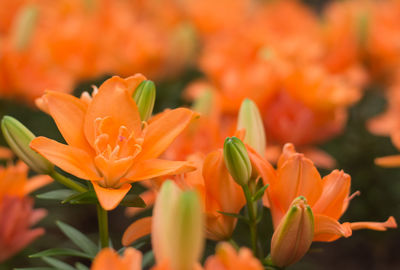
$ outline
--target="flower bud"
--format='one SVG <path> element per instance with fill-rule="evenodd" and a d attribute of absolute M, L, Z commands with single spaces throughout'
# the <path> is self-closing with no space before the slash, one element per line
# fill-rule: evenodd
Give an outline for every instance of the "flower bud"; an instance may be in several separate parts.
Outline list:
<path fill-rule="evenodd" d="M 156 201 L 153 212 L 152 233 L 152 242 L 154 253 L 157 263 L 161 263 L 167 261 L 171 269 L 181 270 L 192 269 L 201 257 L 204 239 L 203 233 L 204 227 L 203 215 L 198 195 L 192 191 L 181 191 L 173 181 L 166 181 L 162 186 Z"/>
<path fill-rule="evenodd" d="M 27 129 L 24 125 L 14 118 L 9 116 L 4 116 L 1 123 L 1 128 L 5 139 L 10 147 L 17 156 L 22 160 L 31 168 L 38 173 L 43 174 L 49 174 L 53 171 L 54 167 L 50 162 L 39 154 L 32 150 L 29 145 L 31 141 L 36 137 L 29 129 Z"/>
<path fill-rule="evenodd" d="M 251 176 L 252 172 L 252 168 L 250 160 L 245 146 L 241 140 L 235 137 L 230 138 L 226 138 L 223 149 L 225 164 L 230 174 L 233 178 L 239 185 L 243 186 L 247 184 Z"/>
<path fill-rule="evenodd" d="M 13 26 L 13 44 L 17 50 L 21 50 L 25 48 L 28 44 L 31 39 L 32 35 L 37 24 L 38 13 L 38 9 L 36 5 L 30 4 L 21 9 L 17 17 L 15 22 L 16 22 Z"/>
<path fill-rule="evenodd" d="M 273 235 L 271 243 L 271 260 L 273 264 L 279 267 L 286 267 L 300 260 L 308 251 L 313 239 L 314 233 L 314 219 L 312 211 L 306 200 L 302 195 L 293 201 L 285 216 L 281 220 Z"/>
<path fill-rule="evenodd" d="M 242 103 L 240 109 L 238 118 L 237 129 L 245 129 L 246 131 L 244 141 L 246 143 L 256 150 L 260 155 L 264 156 L 266 147 L 266 138 L 265 131 L 262 119 L 259 111 L 256 104 L 250 99 L 245 99 Z"/>
<path fill-rule="evenodd" d="M 171 232 L 170 237 L 174 257 L 171 260 L 171 269 L 184 270 L 189 269 L 193 269 L 193 265 L 200 260 L 202 253 L 204 241 L 204 237 L 203 233 L 204 229 L 202 211 L 198 195 L 193 191 L 186 191 L 181 194 L 177 202 L 175 215 L 171 217 L 172 227 L 175 233 Z"/>
<path fill-rule="evenodd" d="M 212 90 L 210 89 L 205 89 L 200 95 L 194 102 L 192 107 L 194 111 L 195 111 L 201 114 L 202 115 L 208 116 L 212 110 L 213 106 L 214 102 L 213 104 L 214 95 Z"/>
<path fill-rule="evenodd" d="M 137 105 L 140 115 L 142 121 L 147 121 L 151 116 L 153 111 L 156 95 L 156 90 L 154 82 L 150 80 L 143 80 L 136 89 L 133 95 L 133 97 Z"/>

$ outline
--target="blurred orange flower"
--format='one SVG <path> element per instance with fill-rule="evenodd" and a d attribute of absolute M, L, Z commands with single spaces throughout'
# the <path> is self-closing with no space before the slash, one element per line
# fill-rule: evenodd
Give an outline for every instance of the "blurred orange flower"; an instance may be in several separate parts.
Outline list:
<path fill-rule="evenodd" d="M 39 175 L 27 180 L 28 168 L 23 162 L 19 162 L 15 165 L 10 165 L 6 167 L 0 167 L 0 256 L 0 263 L 21 250 L 45 232 L 43 228 L 30 229 L 31 226 L 34 225 L 46 215 L 46 211 L 42 209 L 33 210 L 33 200 L 27 196 L 27 194 L 53 181 L 49 176 Z"/>
<path fill-rule="evenodd" d="M 115 208 L 128 192 L 131 187 L 130 183 L 163 175 L 181 173 L 193 169 L 187 162 L 171 161 L 157 158 L 171 143 L 175 138 L 191 121 L 195 115 L 192 111 L 183 108 L 167 111 L 148 123 L 142 123 L 137 107 L 132 97 L 132 93 L 142 80 L 144 76 L 133 76 L 125 79 L 115 76 L 105 82 L 100 86 L 96 95 L 91 100 L 81 99 L 65 94 L 54 92 L 48 92 L 42 99 L 43 106 L 52 116 L 68 145 L 65 145 L 44 137 L 38 137 L 31 142 L 31 147 L 64 170 L 78 177 L 92 182 L 100 203 L 104 209 L 111 210 Z"/>
<path fill-rule="evenodd" d="M 261 263 L 255 258 L 250 250 L 246 248 L 241 248 L 238 252 L 228 243 L 226 242 L 218 244 L 215 255 L 209 257 L 206 262 L 204 269 L 207 270 L 239 270 L 243 269 L 256 270 L 260 270 L 264 269 Z"/>
<path fill-rule="evenodd" d="M 91 270 L 141 270 L 142 260 L 142 256 L 141 252 L 132 248 L 127 248 L 124 252 L 123 256 L 119 256 L 117 252 L 110 248 L 105 248 L 99 252 L 92 263 Z"/>

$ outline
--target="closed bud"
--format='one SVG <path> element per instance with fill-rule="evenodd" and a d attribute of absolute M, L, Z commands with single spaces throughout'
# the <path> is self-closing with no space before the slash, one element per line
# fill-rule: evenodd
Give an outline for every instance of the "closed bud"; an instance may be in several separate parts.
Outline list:
<path fill-rule="evenodd" d="M 133 95 L 133 97 L 137 105 L 140 115 L 142 121 L 147 121 L 151 116 L 153 111 L 156 95 L 156 90 L 154 82 L 150 80 L 143 80 L 136 89 Z"/>
<path fill-rule="evenodd" d="M 225 163 L 228 170 L 230 174 L 237 183 L 242 186 L 247 185 L 252 173 L 252 168 L 250 160 L 245 146 L 241 140 L 235 137 L 230 138 L 226 138 L 223 150 Z"/>
<path fill-rule="evenodd" d="M 157 263 L 161 263 L 167 261 L 171 269 L 182 270 L 193 269 L 194 265 L 198 262 L 202 254 L 204 239 L 204 228 L 203 213 L 198 195 L 192 191 L 181 191 L 173 181 L 166 181 L 162 186 L 156 201 L 153 212 L 152 233 L 152 242 L 154 253 Z"/>
<path fill-rule="evenodd" d="M 1 123 L 1 128 L 5 139 L 10 147 L 17 156 L 22 160 L 31 168 L 38 173 L 43 174 L 49 174 L 53 171 L 54 167 L 49 161 L 36 152 L 29 147 L 30 143 L 36 136 L 28 129 L 24 125 L 14 118 L 9 116 L 4 116 Z"/>
<path fill-rule="evenodd" d="M 194 102 L 192 108 L 195 111 L 201 114 L 202 115 L 209 116 L 211 111 L 212 111 L 214 102 L 213 103 L 214 96 L 213 91 L 210 89 L 205 89 L 200 95 Z"/>
<path fill-rule="evenodd" d="M 245 99 L 242 103 L 240 109 L 238 118 L 237 129 L 245 129 L 246 131 L 244 141 L 246 143 L 256 150 L 260 155 L 264 156 L 266 147 L 266 137 L 263 122 L 259 111 L 256 104 L 250 99 Z"/>
<path fill-rule="evenodd" d="M 271 243 L 271 260 L 274 265 L 280 267 L 286 267 L 300 260 L 308 251 L 312 242 L 314 235 L 314 219 L 312 211 L 305 198 L 301 196 L 293 201 L 285 216 L 281 220 L 273 235 Z"/>
<path fill-rule="evenodd" d="M 37 25 L 38 13 L 38 9 L 36 5 L 32 4 L 27 5 L 20 10 L 14 23 L 13 28 L 12 36 L 14 45 L 17 50 L 22 50 L 26 48 L 30 41 L 36 25 Z"/>
<path fill-rule="evenodd" d="M 184 270 L 189 269 L 193 269 L 194 264 L 200 260 L 202 254 L 204 241 L 204 237 L 203 233 L 204 229 L 202 211 L 198 195 L 193 191 L 185 191 L 180 196 L 177 202 L 175 215 L 173 216 L 171 221 L 173 224 L 174 232 L 170 233 L 172 249 L 175 251 L 171 260 L 171 269 Z"/>

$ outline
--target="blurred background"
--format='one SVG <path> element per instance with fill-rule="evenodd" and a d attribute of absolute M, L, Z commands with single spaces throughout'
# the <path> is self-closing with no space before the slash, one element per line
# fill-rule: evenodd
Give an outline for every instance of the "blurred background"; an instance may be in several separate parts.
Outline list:
<path fill-rule="evenodd" d="M 323 176 L 335 168 L 342 169 L 352 176 L 351 192 L 360 191 L 361 195 L 354 198 L 341 221 L 383 221 L 390 215 L 400 220 L 400 168 L 383 168 L 374 164 L 374 158 L 398 154 L 396 139 L 400 126 L 400 2 L 395 0 L 299 1 L 289 0 L 73 0 L 0 0 L 0 116 L 10 115 L 18 119 L 36 134 L 63 141 L 51 117 L 35 108 L 35 99 L 48 90 L 67 92 L 78 96 L 113 75 L 125 77 L 139 72 L 157 83 L 156 112 L 180 106 L 191 106 L 204 91 L 211 91 L 218 101 L 219 117 L 226 119 L 236 114 L 243 98 L 248 97 L 257 102 L 263 116 L 268 140 L 268 157 L 273 163 L 283 143 L 292 142 L 318 165 Z M 396 229 L 385 232 L 367 231 L 355 231 L 350 239 L 340 239 L 332 243 L 313 243 L 311 250 L 300 262 L 289 269 L 400 269 L 400 231 Z M 28 255 L 54 246 L 67 247 L 71 245 L 55 226 L 55 221 L 61 220 L 77 228 L 95 240 L 97 233 L 97 220 L 94 206 L 76 206 L 35 199 L 35 208 L 46 208 L 50 214 L 38 224 L 46 229 L 46 234 L 16 256 L 0 265 L 0 270 L 44 265 L 40 259 L 29 259 Z M 136 217 L 126 217 L 124 207 L 110 212 L 110 231 L 115 247 L 119 249 L 122 233 Z M 247 227 L 239 223 L 233 236 L 238 243 L 246 245 Z M 272 234 L 272 226 L 266 209 L 261 225 L 267 240 Z M 35 193 L 40 193 L 60 187 L 56 182 Z M 215 245 L 208 241 L 205 255 L 213 253 Z M 138 186 L 134 191 L 140 193 L 143 189 Z M 1 137 L 1 145 L 7 146 Z"/>

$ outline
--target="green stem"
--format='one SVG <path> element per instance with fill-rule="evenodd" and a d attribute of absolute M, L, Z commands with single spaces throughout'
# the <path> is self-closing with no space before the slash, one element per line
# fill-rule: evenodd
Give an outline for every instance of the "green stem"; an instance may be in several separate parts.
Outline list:
<path fill-rule="evenodd" d="M 87 191 L 87 189 L 82 185 L 76 182 L 71 179 L 64 176 L 54 170 L 48 175 L 50 176 L 56 181 L 65 186 L 69 188 L 77 191 L 82 193 Z"/>
<path fill-rule="evenodd" d="M 258 257 L 259 256 L 258 252 L 257 237 L 257 220 L 256 222 L 257 216 L 257 209 L 252 199 L 252 196 L 249 189 L 247 185 L 243 185 L 245 186 L 242 186 L 245 196 L 247 204 L 249 220 L 249 226 L 251 237 L 252 248 L 254 256 Z"/>
<path fill-rule="evenodd" d="M 229 242 L 236 250 L 239 250 L 240 247 L 239 246 L 232 237 L 231 239 L 230 237 Z"/>
<path fill-rule="evenodd" d="M 98 220 L 99 232 L 100 238 L 101 248 L 104 248 L 109 246 L 109 241 L 108 222 L 108 215 L 107 211 L 102 208 L 101 205 L 97 204 L 97 210 Z"/>

